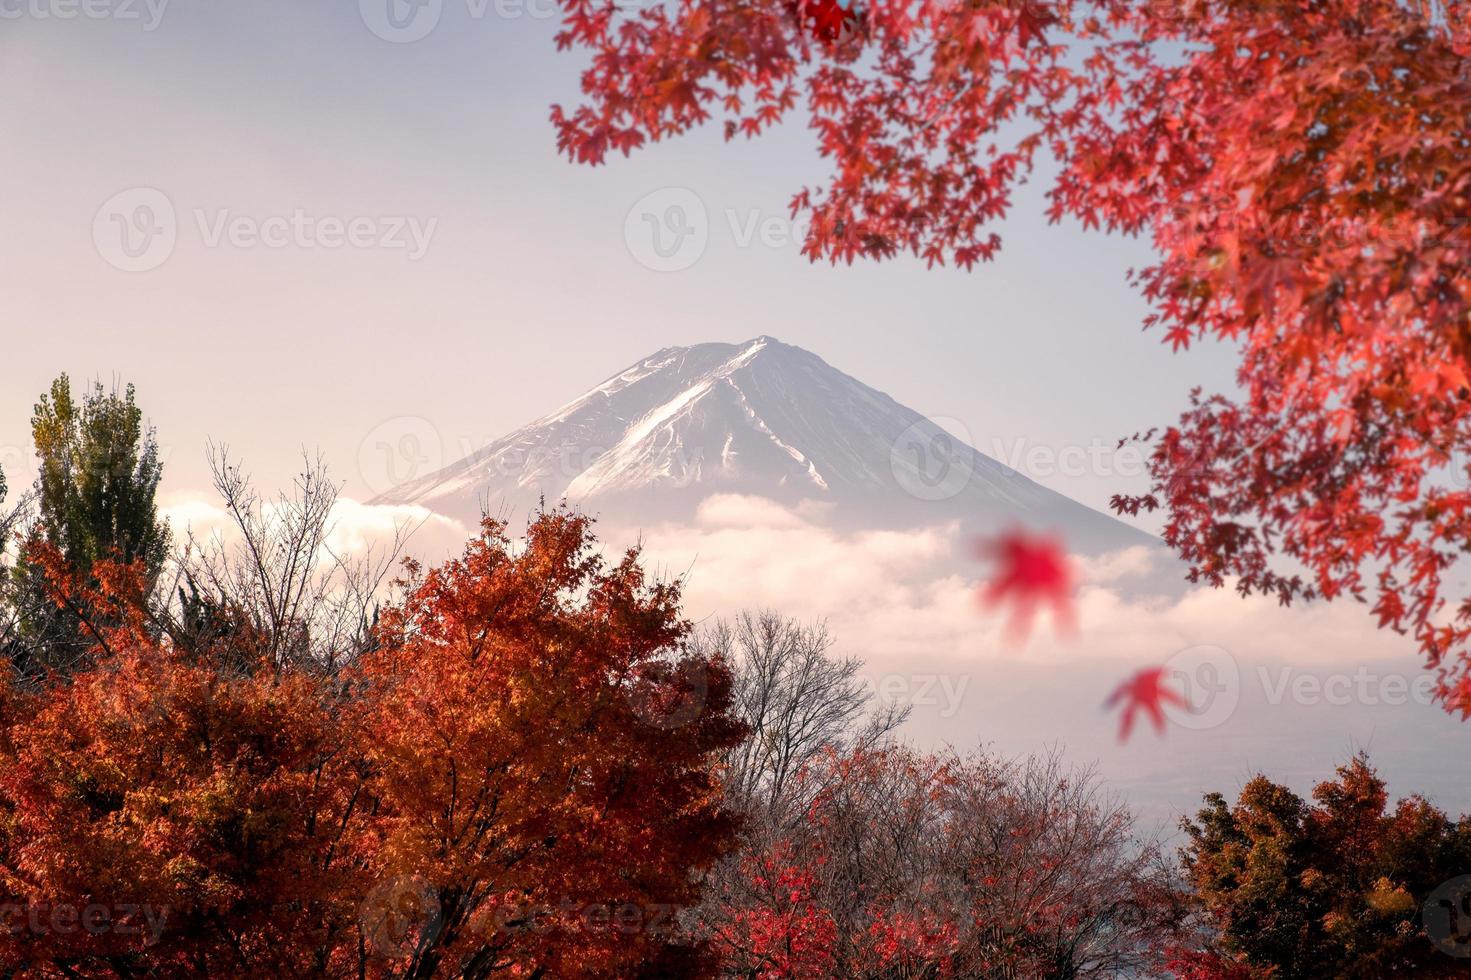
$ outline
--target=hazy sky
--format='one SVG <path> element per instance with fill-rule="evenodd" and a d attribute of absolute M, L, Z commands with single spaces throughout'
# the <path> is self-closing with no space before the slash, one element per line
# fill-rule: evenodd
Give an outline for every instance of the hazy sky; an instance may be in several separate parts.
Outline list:
<path fill-rule="evenodd" d="M 23 470 L 31 403 L 57 372 L 132 380 L 167 452 L 166 490 L 183 494 L 201 485 L 205 440 L 226 440 L 266 484 L 282 480 L 303 445 L 324 451 L 350 494 L 366 496 L 382 479 L 359 464 L 360 448 L 398 427 L 439 437 L 430 454 L 445 462 L 556 407 L 616 370 L 663 346 L 771 335 L 814 351 L 847 372 L 953 427 L 1041 481 L 1100 508 L 1126 478 L 1111 464 L 1050 468 L 1047 453 L 1094 446 L 1175 416 L 1191 383 L 1228 384 L 1228 350 L 1174 356 L 1138 328 L 1144 307 L 1125 282 L 1125 269 L 1149 261 L 1144 244 L 1045 224 L 1039 186 L 1020 199 L 999 261 L 976 272 L 928 271 L 912 260 L 834 269 L 801 259 L 784 207 L 792 191 L 826 172 L 800 119 L 760 141 L 723 144 L 715 128 L 592 170 L 558 158 L 547 107 L 575 99 L 580 59 L 554 52 L 551 0 L 441 0 L 433 30 L 412 44 L 386 41 L 385 0 L 312 4 L 259 0 L 246 4 L 117 0 L 0 0 L 0 134 L 3 290 L 0 294 L 0 462 Z M 692 266 L 673 272 L 648 268 L 652 231 L 629 212 L 650 194 L 656 214 L 687 199 L 691 191 L 706 211 Z M 161 221 L 172 208 L 174 239 L 141 237 Z M 331 244 L 358 218 L 357 244 Z"/>

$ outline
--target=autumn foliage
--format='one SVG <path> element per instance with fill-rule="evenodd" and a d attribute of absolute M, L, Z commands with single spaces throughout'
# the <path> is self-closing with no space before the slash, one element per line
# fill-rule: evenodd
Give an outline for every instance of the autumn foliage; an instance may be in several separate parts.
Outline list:
<path fill-rule="evenodd" d="M 1447 707 L 1471 713 L 1471 602 L 1448 593 L 1471 534 L 1471 384 L 1471 285 L 1466 217 L 1471 199 L 1471 21 L 1462 0 L 1335 0 L 1301 5 L 1242 0 L 1140 4 L 1121 0 L 947 0 L 863 5 L 857 31 L 815 38 L 782 0 L 683 0 L 629 13 L 600 0 L 565 0 L 560 46 L 587 52 L 582 105 L 552 108 L 563 153 L 586 164 L 723 119 L 726 137 L 753 136 L 795 114 L 809 125 L 832 171 L 824 186 L 795 192 L 792 213 L 810 218 L 807 255 L 842 262 L 910 253 L 931 264 L 975 265 L 1000 247 L 993 228 L 1041 157 L 1057 161 L 1048 219 L 1151 237 L 1159 258 L 1134 281 L 1154 308 L 1147 323 L 1176 349 L 1213 338 L 1240 349 L 1237 393 L 1199 394 L 1177 424 L 1151 433 L 1153 490 L 1113 501 L 1122 513 L 1165 509 L 1165 535 L 1198 580 L 1289 600 L 1350 597 L 1370 604 L 1381 626 L 1412 634 L 1430 663 L 1440 665 Z"/>
<path fill-rule="evenodd" d="M 346 942 L 357 914 L 351 896 L 358 883 L 343 818 L 366 773 L 354 765 L 342 724 L 314 678 L 265 672 L 233 677 L 156 639 L 135 600 L 136 569 L 105 565 L 84 607 L 110 615 L 98 631 L 95 665 L 62 684 L 9 693 L 5 722 L 6 759 L 0 782 L 5 848 L 0 858 L 0 889 L 24 909 L 6 918 L 65 909 L 64 917 L 14 933 L 3 955 L 11 968 L 46 965 L 84 975 L 125 975 L 134 963 L 153 962 L 180 973 L 245 968 L 290 972 L 309 969 L 313 952 Z M 91 925 L 76 918 L 90 908 L 96 919 Z"/>
<path fill-rule="evenodd" d="M 376 647 L 344 671 L 328 672 L 277 663 L 248 631 L 225 630 L 204 647 L 175 645 L 137 600 L 137 568 L 103 564 L 94 570 L 96 586 L 55 577 L 57 590 L 86 589 L 78 608 L 101 611 L 92 666 L 64 681 L 21 689 L 7 677 L 0 688 L 0 901 L 11 936 L 0 947 L 0 972 L 76 976 L 631 976 L 668 962 L 699 963 L 699 949 L 681 944 L 673 911 L 695 902 L 698 874 L 731 847 L 735 823 L 723 806 L 713 760 L 743 734 L 727 711 L 730 677 L 721 663 L 684 656 L 676 587 L 646 582 L 633 552 L 609 569 L 593 554 L 587 519 L 557 512 L 538 519 L 518 549 L 492 521 L 459 559 L 409 580 L 403 600 L 384 617 Z M 693 696 L 698 711 L 668 712 Z"/>
<path fill-rule="evenodd" d="M 1008 761 L 984 753 L 927 755 L 891 744 L 844 754 L 830 751 L 802 771 L 797 792 L 807 802 L 794 820 L 756 820 L 749 842 L 730 874 L 719 879 L 705 920 L 730 975 L 765 978 L 1014 977 L 1107 977 L 1153 968 L 1183 923 L 1186 903 L 1155 846 L 1135 839 L 1128 810 L 1107 798 L 1089 772 L 1064 768 L 1055 757 Z"/>
<path fill-rule="evenodd" d="M 412 580 L 407 600 L 385 619 L 383 649 L 365 657 L 356 678 L 371 695 L 365 745 L 381 819 L 373 821 L 374 875 L 383 880 L 420 877 L 432 885 L 437 912 L 418 944 L 407 944 L 410 975 L 475 975 L 507 971 L 568 977 L 619 974 L 656 959 L 677 925 L 670 911 L 694 904 L 698 896 L 696 873 L 721 857 L 734 831 L 710 760 L 740 740 L 742 729 L 727 713 L 730 681 L 723 664 L 676 656 L 688 625 L 679 617 L 677 586 L 647 583 L 634 552 L 609 569 L 590 551 L 587 518 L 557 513 L 532 525 L 524 551 L 514 556 L 502 529 L 491 523 L 462 557 Z"/>
<path fill-rule="evenodd" d="M 1190 881 L 1220 939 L 1221 950 L 1184 957 L 1177 963 L 1181 977 L 1275 977 L 1284 979 L 1317 977 L 1464 976 L 1464 965 L 1431 942 L 1452 940 L 1458 949 L 1466 944 L 1459 909 L 1445 936 L 1426 936 L 1433 920 L 1423 910 L 1435 889 L 1462 876 L 1471 859 L 1471 822 L 1454 820 L 1422 798 L 1410 795 L 1391 806 L 1385 784 L 1361 755 L 1314 789 L 1310 802 L 1260 775 L 1245 784 L 1234 806 L 1217 793 L 1209 796 L 1195 820 L 1184 822 L 1189 841 L 1183 856 Z"/>
<path fill-rule="evenodd" d="M 863 978 L 974 976 L 1072 978 L 1165 973 L 1200 980 L 1457 973 L 1456 883 L 1471 854 L 1468 828 L 1415 796 L 1390 807 L 1384 785 L 1360 758 L 1305 800 L 1259 776 L 1232 806 L 1208 796 L 1177 869 L 1090 773 L 1050 755 L 1008 760 L 985 751 L 922 753 L 894 739 L 902 715 L 867 702 L 851 661 L 830 657 L 825 635 L 767 615 L 698 634 L 680 616 L 677 586 L 647 579 L 633 550 L 610 564 L 596 553 L 588 519 L 562 510 L 540 516 L 519 542 L 490 520 L 459 557 L 427 571 L 412 562 L 365 648 L 344 665 L 279 658 L 279 645 L 217 595 L 209 628 L 185 631 L 148 601 L 141 567 L 102 561 L 82 575 L 42 542 L 32 552 L 57 601 L 75 610 L 94 646 L 81 666 L 37 680 L 11 669 L 0 676 L 0 976 L 626 977 Z"/>

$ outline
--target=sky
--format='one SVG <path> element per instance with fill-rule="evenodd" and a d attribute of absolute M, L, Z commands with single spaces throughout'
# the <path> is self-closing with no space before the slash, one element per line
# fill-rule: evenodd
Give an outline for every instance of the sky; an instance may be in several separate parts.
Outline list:
<path fill-rule="evenodd" d="M 1101 446 L 1175 416 L 1192 384 L 1229 384 L 1229 350 L 1175 356 L 1139 327 L 1145 309 L 1124 276 L 1150 259 L 1146 244 L 1046 225 L 1040 186 L 1020 196 L 1000 260 L 977 271 L 927 270 L 911 259 L 835 269 L 803 260 L 785 206 L 792 193 L 826 174 L 800 118 L 764 139 L 726 144 L 714 128 L 593 169 L 558 158 L 548 106 L 577 99 L 578 56 L 554 52 L 550 0 L 443 0 L 435 28 L 417 42 L 386 41 L 371 30 L 377 3 L 144 4 L 144 0 L 88 0 L 103 17 L 56 18 L 69 0 L 0 0 L 0 78 L 17 97 L 0 106 L 0 198 L 9 232 L 0 243 L 6 356 L 0 357 L 0 461 L 14 472 L 27 462 L 30 406 L 56 373 L 132 381 L 167 453 L 166 491 L 183 493 L 202 484 L 207 440 L 227 442 L 265 484 L 287 478 L 303 447 L 323 451 L 350 495 L 367 496 L 382 475 L 359 466 L 359 449 L 388 427 L 434 427 L 443 463 L 554 408 L 625 366 L 663 347 L 768 334 L 813 351 L 859 379 L 969 435 L 982 451 L 1024 462 L 1030 449 Z M 650 235 L 634 208 L 659 214 L 693 194 L 705 211 L 703 247 L 676 272 L 649 268 Z M 1127 476 L 1106 463 L 1062 472 L 1035 466 L 1028 474 L 1100 509 Z M 119 248 L 125 229 L 141 250 L 144 230 L 131 224 L 139 207 L 172 208 L 174 234 L 133 261 Z M 367 220 L 355 245 L 324 247 L 315 227 L 272 235 L 299 213 L 313 222 Z"/>
<path fill-rule="evenodd" d="M 805 261 L 785 207 L 792 193 L 827 173 L 800 118 L 756 141 L 726 144 L 715 127 L 592 169 L 558 158 L 548 107 L 576 102 L 580 57 L 554 52 L 551 0 L 188 3 L 172 0 L 0 0 L 0 173 L 0 461 L 15 486 L 30 482 L 30 406 L 58 373 L 134 384 L 166 459 L 162 498 L 178 513 L 208 517 L 206 445 L 224 443 L 266 489 L 287 484 L 304 451 L 322 454 L 352 500 L 386 489 L 382 447 L 410 439 L 423 469 L 450 461 L 551 410 L 660 347 L 771 336 L 799 346 L 940 422 L 1039 482 L 1101 510 L 1113 493 L 1145 486 L 1137 467 L 1107 451 L 1119 438 L 1175 419 L 1192 387 L 1230 389 L 1234 352 L 1215 345 L 1176 355 L 1140 326 L 1147 311 L 1126 276 L 1151 260 L 1147 243 L 1045 223 L 1045 172 L 1019 194 L 998 259 L 971 272 L 927 269 L 912 259 L 835 268 Z M 915 721 L 925 737 L 1025 749 L 1060 740 L 1169 816 L 1213 779 L 1235 786 L 1259 767 L 1286 772 L 1300 789 L 1359 746 L 1382 748 L 1404 791 L 1430 779 L 1449 805 L 1469 806 L 1464 772 L 1440 764 L 1458 729 L 1428 706 L 1264 704 L 1284 669 L 1419 677 L 1413 657 L 1351 608 L 1280 615 L 1229 596 L 1129 602 L 1106 575 L 1089 594 L 1095 632 L 1083 642 L 969 669 L 997 644 L 976 629 L 970 582 L 912 576 L 882 609 L 869 601 L 879 571 L 913 569 L 932 542 L 834 535 L 767 516 L 733 542 L 720 523 L 650 532 L 649 542 L 673 569 L 698 561 L 691 611 L 703 619 L 755 600 L 824 618 L 883 674 L 908 661 L 969 684 L 963 705 L 930 705 Z M 1099 688 L 1128 668 L 1202 645 L 1229 645 L 1240 663 L 1246 706 L 1222 727 L 1116 743 Z M 806 552 L 853 570 L 815 590 L 770 556 Z M 465 530 L 439 521 L 425 532 L 438 548 Z M 1067 448 L 1086 453 L 1084 465 L 1056 465 Z"/>

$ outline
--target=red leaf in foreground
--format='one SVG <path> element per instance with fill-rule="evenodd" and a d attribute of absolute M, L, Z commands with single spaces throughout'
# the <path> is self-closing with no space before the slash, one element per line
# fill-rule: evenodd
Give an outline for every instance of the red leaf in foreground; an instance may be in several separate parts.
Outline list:
<path fill-rule="evenodd" d="M 861 26 L 861 15 L 852 1 L 845 3 L 840 0 L 797 0 L 792 11 L 813 37 L 820 41 L 834 43 L 854 38 Z"/>
<path fill-rule="evenodd" d="M 997 572 L 981 591 L 981 600 L 986 609 L 992 609 L 1004 602 L 1011 604 L 1011 612 L 1006 630 L 1008 638 L 1015 642 L 1024 642 L 1030 632 L 1039 605 L 1045 603 L 1051 606 L 1055 620 L 1062 632 L 1072 632 L 1075 628 L 1072 604 L 1073 572 L 1061 542 L 1051 537 L 1032 536 L 1023 531 L 1012 531 L 993 539 L 983 539 L 977 544 L 980 557 L 997 561 Z"/>
<path fill-rule="evenodd" d="M 1165 685 L 1165 667 L 1152 667 L 1140 670 L 1118 687 L 1109 697 L 1105 704 L 1105 708 L 1112 708 L 1121 701 L 1125 702 L 1118 739 L 1124 743 L 1130 735 L 1136 714 L 1140 710 L 1147 711 L 1156 731 L 1163 734 L 1165 723 L 1162 703 L 1169 702 L 1185 708 L 1189 704 L 1174 690 Z"/>

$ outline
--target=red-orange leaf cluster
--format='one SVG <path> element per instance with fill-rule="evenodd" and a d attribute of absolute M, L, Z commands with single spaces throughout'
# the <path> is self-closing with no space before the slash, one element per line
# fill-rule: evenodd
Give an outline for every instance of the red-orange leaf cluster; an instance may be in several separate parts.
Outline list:
<path fill-rule="evenodd" d="M 883 980 L 894 977 L 1038 977 L 1087 969 L 1085 964 L 1108 963 L 1121 974 L 1156 965 L 1179 925 L 1179 897 L 1154 865 L 1153 845 L 1137 848 L 1130 838 L 1128 813 L 1100 798 L 1090 775 L 1058 767 L 1055 758 L 1006 763 L 983 754 L 924 756 L 897 745 L 842 754 L 827 752 L 797 777 L 808 806 L 792 819 L 769 825 L 748 845 L 737 873 L 723 881 L 707 923 L 717 949 L 723 953 L 726 975 L 779 980 Z"/>

